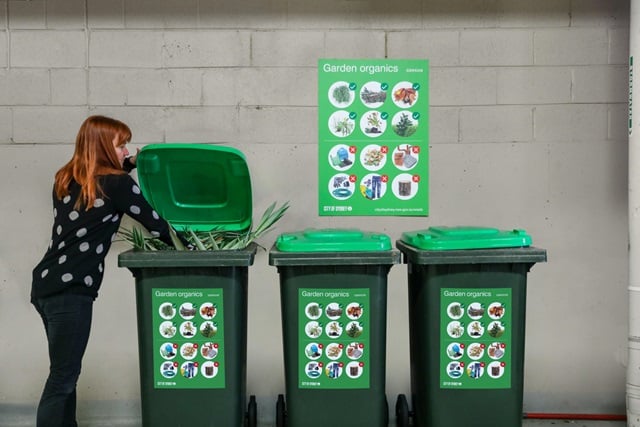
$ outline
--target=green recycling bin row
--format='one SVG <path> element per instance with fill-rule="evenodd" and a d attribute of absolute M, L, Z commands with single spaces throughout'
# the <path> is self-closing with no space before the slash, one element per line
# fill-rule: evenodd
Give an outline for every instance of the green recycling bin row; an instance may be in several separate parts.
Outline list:
<path fill-rule="evenodd" d="M 398 427 L 408 426 L 410 416 L 417 427 L 443 427 L 478 424 L 479 419 L 495 425 L 521 426 L 523 379 L 526 276 L 533 263 L 546 261 L 546 251 L 531 247 L 531 239 L 523 230 L 503 231 L 491 228 L 459 227 L 436 227 L 404 234 L 393 249 L 388 235 L 351 229 L 308 230 L 280 235 L 269 253 L 269 264 L 276 267 L 280 278 L 286 396 L 277 396 L 276 426 L 307 427 L 338 425 L 375 427 L 388 425 L 388 406 L 385 391 L 387 276 L 393 264 L 407 263 L 409 303 L 412 412 L 404 395 L 398 396 L 395 407 Z M 119 255 L 119 265 L 130 269 L 135 277 L 143 427 L 193 425 L 216 427 L 257 426 L 257 405 L 253 395 L 246 399 L 247 297 L 248 269 L 253 264 L 257 246 L 253 244 L 240 251 L 127 251 Z M 159 144 L 145 147 L 138 155 L 138 174 L 141 190 L 155 209 L 177 229 L 243 231 L 251 225 L 251 184 L 245 158 L 239 151 L 226 147 L 191 144 Z"/>

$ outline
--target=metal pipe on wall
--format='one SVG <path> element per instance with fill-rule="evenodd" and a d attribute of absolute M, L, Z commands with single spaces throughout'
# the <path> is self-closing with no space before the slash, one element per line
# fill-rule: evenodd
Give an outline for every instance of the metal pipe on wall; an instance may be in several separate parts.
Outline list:
<path fill-rule="evenodd" d="M 627 425 L 631 427 L 640 427 L 640 251 L 638 247 L 640 243 L 640 132 L 638 125 L 640 121 L 633 117 L 634 57 L 640 58 L 640 0 L 630 0 L 630 42 L 629 65 L 629 115 L 628 119 L 629 133 L 628 158 L 629 163 L 628 190 L 629 235 L 629 285 L 628 290 L 629 304 L 628 360 L 626 393 Z"/>

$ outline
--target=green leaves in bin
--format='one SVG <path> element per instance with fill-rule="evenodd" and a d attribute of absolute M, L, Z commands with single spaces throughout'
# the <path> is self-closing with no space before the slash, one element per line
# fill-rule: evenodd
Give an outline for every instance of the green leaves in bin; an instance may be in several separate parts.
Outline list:
<path fill-rule="evenodd" d="M 186 229 L 181 233 L 181 237 L 188 242 L 194 250 L 208 251 L 215 250 L 238 250 L 243 249 L 271 230 L 275 223 L 280 220 L 289 207 L 288 202 L 277 208 L 275 202 L 266 209 L 257 225 L 244 232 L 230 231 L 215 228 L 209 231 L 194 231 L 190 229 Z M 157 238 L 148 235 L 138 228 L 135 227 L 131 230 L 120 228 L 119 233 L 123 240 L 131 244 L 135 250 L 168 250 L 173 249 Z M 170 228 L 171 237 L 176 250 L 189 250 L 182 242 L 176 231 Z"/>

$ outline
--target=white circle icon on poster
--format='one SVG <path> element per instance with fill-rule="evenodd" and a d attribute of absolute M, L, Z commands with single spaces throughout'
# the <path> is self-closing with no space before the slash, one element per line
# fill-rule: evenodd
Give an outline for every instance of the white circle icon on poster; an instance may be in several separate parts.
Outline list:
<path fill-rule="evenodd" d="M 464 309 L 463 305 L 459 302 L 453 302 L 448 305 L 447 309 L 447 313 L 450 318 L 456 320 L 461 318 L 464 314 Z"/>
<path fill-rule="evenodd" d="M 467 311 L 468 316 L 472 319 L 476 320 L 482 318 L 485 312 L 485 308 L 479 303 L 477 302 L 473 302 L 468 306 Z"/>
<path fill-rule="evenodd" d="M 488 334 L 493 338 L 499 338 L 504 334 L 505 328 L 503 324 L 499 321 L 492 321 L 488 326 L 487 331 L 488 329 Z"/>
<path fill-rule="evenodd" d="M 172 362 L 163 362 L 160 367 L 160 371 L 161 375 L 165 378 L 173 378 L 176 376 L 177 372 L 177 367 L 176 363 Z"/>
<path fill-rule="evenodd" d="M 330 131 L 333 135 L 337 137 L 344 138 L 350 135 L 354 131 L 355 127 L 355 122 L 350 116 L 349 112 L 341 110 L 333 113 L 330 117 L 328 122 L 328 126 Z"/>
<path fill-rule="evenodd" d="M 194 318 L 196 314 L 196 310 L 195 306 L 191 303 L 187 302 L 188 303 L 183 303 L 180 307 L 179 312 L 182 318 L 189 320 Z"/>
<path fill-rule="evenodd" d="M 361 362 L 357 362 L 353 361 L 355 362 L 350 362 L 346 365 L 345 370 L 346 373 L 348 377 L 354 379 L 358 378 L 362 375 L 363 371 L 363 367 Z"/>
<path fill-rule="evenodd" d="M 418 147 L 407 144 L 399 144 L 394 150 L 392 154 L 393 163 L 396 168 L 400 170 L 405 171 L 413 169 L 419 160 L 419 151 Z"/>
<path fill-rule="evenodd" d="M 192 337 L 197 334 L 197 329 L 194 323 L 190 321 L 184 321 L 180 326 L 180 333 L 183 337 L 187 338 Z"/>
<path fill-rule="evenodd" d="M 171 360 L 176 357 L 176 353 L 177 345 L 170 342 L 166 342 L 161 345 L 160 350 L 160 354 L 163 358 L 167 360 Z"/>
<path fill-rule="evenodd" d="M 348 170 L 352 167 L 355 160 L 355 156 L 350 147 L 344 144 L 340 144 L 335 146 L 331 149 L 329 153 L 328 158 L 329 163 L 333 169 L 340 171 Z"/>
<path fill-rule="evenodd" d="M 461 322 L 457 321 L 451 321 L 447 326 L 447 334 L 452 338 L 458 338 L 464 335 L 465 330 L 464 327 Z"/>
<path fill-rule="evenodd" d="M 318 338 L 322 333 L 322 328 L 318 321 L 309 321 L 305 326 L 305 331 L 306 335 L 310 338 Z"/>
<path fill-rule="evenodd" d="M 360 156 L 360 161 L 364 168 L 370 171 L 376 171 L 380 169 L 385 166 L 386 162 L 386 147 L 381 146 L 376 144 L 372 144 L 367 146 L 361 151 Z"/>
<path fill-rule="evenodd" d="M 308 344 L 305 348 L 305 355 L 311 360 L 316 360 L 320 358 L 322 356 L 323 352 L 323 346 L 317 342 L 313 342 Z"/>
<path fill-rule="evenodd" d="M 495 360 L 499 360 L 503 357 L 505 353 L 505 349 L 506 345 L 504 343 L 498 342 L 494 342 L 488 346 L 487 352 L 490 358 Z"/>
<path fill-rule="evenodd" d="M 331 177 L 328 184 L 328 191 L 335 199 L 340 200 L 346 200 L 353 196 L 354 192 L 354 184 L 352 183 L 349 175 L 341 173 L 342 174 L 337 174 Z"/>
<path fill-rule="evenodd" d="M 488 312 L 489 317 L 493 319 L 500 319 L 504 316 L 505 312 L 505 308 L 503 304 L 498 302 L 494 302 L 489 305 Z"/>
<path fill-rule="evenodd" d="M 463 357 L 464 353 L 464 345 L 458 342 L 454 342 L 450 344 L 449 344 L 447 348 L 447 356 L 453 360 L 457 360 Z"/>
<path fill-rule="evenodd" d="M 454 379 L 460 378 L 461 377 L 463 373 L 463 369 L 464 369 L 460 362 L 454 361 L 450 362 L 447 366 L 447 372 L 448 376 Z"/>
<path fill-rule="evenodd" d="M 328 98 L 330 102 L 334 107 L 341 108 L 345 108 L 352 104 L 355 98 L 355 91 L 352 89 L 355 85 L 349 83 L 344 81 L 339 81 L 333 83 L 330 87 L 328 93 Z"/>
<path fill-rule="evenodd" d="M 484 344 L 478 343 L 473 343 L 468 346 L 467 350 L 467 354 L 470 359 L 474 360 L 478 360 L 482 358 L 484 356 L 485 348 Z"/>
<path fill-rule="evenodd" d="M 305 312 L 307 317 L 312 320 L 317 320 L 322 314 L 322 309 L 319 303 L 315 302 L 310 302 L 305 308 Z"/>
<path fill-rule="evenodd" d="M 361 304 L 356 302 L 352 302 L 347 305 L 346 310 L 347 317 L 352 320 L 356 320 L 360 318 L 362 316 L 363 312 L 363 308 Z"/>
<path fill-rule="evenodd" d="M 207 303 L 203 303 L 200 307 L 200 316 L 204 319 L 209 320 L 213 318 L 214 318 L 217 313 L 217 309 L 215 305 L 214 304 L 210 302 L 205 302 Z"/>
<path fill-rule="evenodd" d="M 343 329 L 342 325 L 338 322 L 336 321 L 332 321 L 327 324 L 325 328 L 325 332 L 327 336 L 334 339 L 338 338 L 342 335 Z"/>
<path fill-rule="evenodd" d="M 159 331 L 162 337 L 167 338 L 172 338 L 176 333 L 177 329 L 172 321 L 165 321 L 160 324 Z"/>
<path fill-rule="evenodd" d="M 377 111 L 369 111 L 362 115 L 360 122 L 360 129 L 362 133 L 369 137 L 374 138 L 381 136 L 385 132 L 387 125 L 387 118 L 386 113 L 381 113 Z"/>
<path fill-rule="evenodd" d="M 159 308 L 159 313 L 162 318 L 166 320 L 172 319 L 176 314 L 176 310 L 173 304 L 169 302 L 168 302 L 161 304 Z"/>
<path fill-rule="evenodd" d="M 357 321 L 350 321 L 346 326 L 346 335 L 351 338 L 357 338 L 361 336 L 363 331 L 363 328 L 361 324 Z"/>
<path fill-rule="evenodd" d="M 419 183 L 415 180 L 413 175 L 406 173 L 397 175 L 392 182 L 392 191 L 396 198 L 403 200 L 408 200 L 413 198 L 417 194 L 419 186 Z"/>
<path fill-rule="evenodd" d="M 210 321 L 205 321 L 199 326 L 200 333 L 203 337 L 211 339 L 212 338 L 217 334 L 218 330 L 216 324 Z"/>
<path fill-rule="evenodd" d="M 218 372 L 218 365 L 216 362 L 208 361 L 202 364 L 201 368 L 201 372 L 204 377 L 209 379 L 214 377 L 217 376 Z"/>
<path fill-rule="evenodd" d="M 342 356 L 343 352 L 343 345 L 341 344 L 336 343 L 332 343 L 327 346 L 327 347 L 325 351 L 326 356 L 331 360 L 336 360 L 338 359 Z"/>
<path fill-rule="evenodd" d="M 332 379 L 336 379 L 340 377 L 342 375 L 343 371 L 343 367 L 341 362 L 330 362 L 325 368 L 325 373 L 328 378 Z"/>
<path fill-rule="evenodd" d="M 198 352 L 198 345 L 193 343 L 188 342 L 183 344 L 180 348 L 180 356 L 186 360 L 191 360 L 195 358 L 197 356 Z"/>
<path fill-rule="evenodd" d="M 328 304 L 325 310 L 325 313 L 328 318 L 332 320 L 335 320 L 341 317 L 343 313 L 343 309 L 342 308 L 338 303 L 333 302 Z"/>
<path fill-rule="evenodd" d="M 346 351 L 347 357 L 352 360 L 357 360 L 361 358 L 364 352 L 364 344 L 357 342 L 352 342 L 347 346 Z"/>
<path fill-rule="evenodd" d="M 208 359 L 208 360 L 213 359 L 218 355 L 218 345 L 211 342 L 205 342 L 200 348 L 200 352 L 203 358 Z"/>
<path fill-rule="evenodd" d="M 492 362 L 488 365 L 487 370 L 489 377 L 496 379 L 502 377 L 504 373 L 505 369 L 504 368 L 504 364 L 501 362 L 493 361 L 495 362 Z"/>
<path fill-rule="evenodd" d="M 409 137 L 413 135 L 417 131 L 419 124 L 418 118 L 419 114 L 417 113 L 412 113 L 408 111 L 400 111 L 394 115 L 391 121 L 393 131 L 397 136 L 402 137 Z"/>
<path fill-rule="evenodd" d="M 484 371 L 485 369 L 483 365 L 483 363 L 475 361 L 466 366 L 466 372 L 469 378 L 476 379 L 480 378 L 484 375 Z"/>
<path fill-rule="evenodd" d="M 392 92 L 393 101 L 395 105 L 401 108 L 410 108 L 418 101 L 419 93 L 419 86 L 407 81 L 403 81 L 398 83 L 393 87 Z"/>
<path fill-rule="evenodd" d="M 316 378 L 320 377 L 322 371 L 322 367 L 321 362 L 317 362 L 313 361 L 312 362 L 308 362 L 305 367 L 305 371 L 306 375 L 310 378 Z"/>
<path fill-rule="evenodd" d="M 381 84 L 380 82 L 372 81 L 364 84 L 360 91 L 360 98 L 363 104 L 367 107 L 373 109 L 378 108 L 383 105 L 386 100 L 387 96 L 387 84 Z"/>
<path fill-rule="evenodd" d="M 180 368 L 180 373 L 184 378 L 189 379 L 193 378 L 197 375 L 198 371 L 198 367 L 196 363 L 188 361 L 183 363 Z"/>
<path fill-rule="evenodd" d="M 387 188 L 386 179 L 384 179 L 382 175 L 376 174 L 366 174 L 360 182 L 360 191 L 362 196 L 369 200 L 376 200 L 381 198 L 386 194 Z"/>
<path fill-rule="evenodd" d="M 478 321 L 473 321 L 468 325 L 467 330 L 467 334 L 472 338 L 481 338 L 485 331 L 485 329 L 482 323 Z"/>

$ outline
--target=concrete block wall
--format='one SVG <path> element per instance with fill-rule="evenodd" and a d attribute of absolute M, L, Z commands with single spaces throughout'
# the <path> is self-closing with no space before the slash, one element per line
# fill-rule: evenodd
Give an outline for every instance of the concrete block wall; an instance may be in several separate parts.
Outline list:
<path fill-rule="evenodd" d="M 289 200 L 292 206 L 275 233 L 307 227 L 356 227 L 383 231 L 395 239 L 404 231 L 436 225 L 481 225 L 526 229 L 549 254 L 549 263 L 534 266 L 530 274 L 527 310 L 525 412 L 624 412 L 627 308 L 627 203 L 626 199 L 629 0 L 411 0 L 400 2 L 333 0 L 312 3 L 302 0 L 235 1 L 211 0 L 0 0 L 0 188 L 3 237 L 0 241 L 0 324 L 20 326 L 0 329 L 0 426 L 33 425 L 33 414 L 47 371 L 46 346 L 41 324 L 28 302 L 31 271 L 47 245 L 50 225 L 50 191 L 53 174 L 70 156 L 77 128 L 88 114 L 108 114 L 126 121 L 134 132 L 134 145 L 180 141 L 231 144 L 246 153 L 252 173 L 255 211 L 258 215 L 273 201 Z M 427 58 L 430 62 L 430 216 L 426 218 L 338 218 L 317 216 L 317 69 L 317 58 Z M 117 268 L 116 257 L 127 245 L 116 244 L 109 255 L 107 277 L 96 306 L 93 332 L 79 386 L 79 417 L 87 425 L 136 425 L 140 417 L 133 280 L 128 271 Z M 284 391 L 277 273 L 262 250 L 250 271 L 248 391 L 258 397 L 260 425 L 273 424 L 276 395 Z M 409 393 L 406 268 L 398 265 L 389 273 L 387 391 L 391 404 L 399 393 Z"/>

